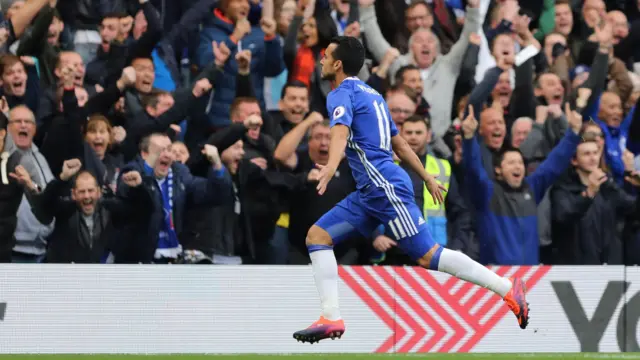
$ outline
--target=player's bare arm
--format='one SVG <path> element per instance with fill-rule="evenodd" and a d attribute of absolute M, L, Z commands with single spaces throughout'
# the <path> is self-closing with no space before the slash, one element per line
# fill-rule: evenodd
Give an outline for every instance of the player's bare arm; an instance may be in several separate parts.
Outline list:
<path fill-rule="evenodd" d="M 447 190 L 444 186 L 438 184 L 434 177 L 428 174 L 417 155 L 413 151 L 405 140 L 399 135 L 397 135 L 392 137 L 391 141 L 393 150 L 400 159 L 403 162 L 409 165 L 413 171 L 420 175 L 427 187 L 427 189 L 437 204 L 444 204 L 444 197 L 442 192 Z"/>
<path fill-rule="evenodd" d="M 331 141 L 329 149 L 329 159 L 327 165 L 316 164 L 320 171 L 317 188 L 319 195 L 323 195 L 329 182 L 335 173 L 342 159 L 344 151 L 345 151 L 350 130 L 346 125 L 336 124 L 331 129 Z"/>

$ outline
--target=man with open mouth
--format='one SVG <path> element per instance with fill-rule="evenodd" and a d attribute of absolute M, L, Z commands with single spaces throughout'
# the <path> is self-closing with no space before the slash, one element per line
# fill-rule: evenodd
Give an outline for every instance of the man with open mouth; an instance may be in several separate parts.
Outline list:
<path fill-rule="evenodd" d="M 316 189 L 318 170 L 315 164 L 327 165 L 329 157 L 330 131 L 329 122 L 324 120 L 320 113 L 312 112 L 306 119 L 285 135 L 274 152 L 274 158 L 294 173 L 304 175 L 304 185 L 292 193 L 289 200 L 289 229 L 288 238 L 290 246 L 289 259 L 291 264 L 308 264 L 310 260 L 305 242 L 306 235 L 310 227 L 324 214 L 355 189 L 355 182 L 346 158 L 341 161 L 336 174 L 328 186 L 327 191 L 323 196 L 318 196 Z M 353 247 L 361 239 L 355 238 L 338 245 L 335 249 L 337 259 L 342 263 L 349 263 L 349 255 Z M 298 146 L 306 136 L 308 140 L 308 149 L 300 149 Z"/>
<path fill-rule="evenodd" d="M 55 218 L 56 226 L 50 238 L 51 244 L 47 249 L 46 262 L 53 263 L 112 263 L 114 260 L 111 252 L 118 235 L 116 230 L 118 225 L 123 223 L 144 221 L 152 210 L 151 194 L 142 184 L 142 176 L 136 171 L 131 171 L 122 175 L 122 180 L 131 190 L 128 199 L 112 196 L 103 197 L 98 181 L 91 172 L 82 169 L 82 162 L 76 158 L 65 161 L 60 176 L 49 184 L 39 199 L 34 201 L 32 211 L 41 222 L 50 222 Z M 71 186 L 71 197 L 67 196 Z"/>
<path fill-rule="evenodd" d="M 41 189 L 45 189 L 47 184 L 54 179 L 53 175 L 46 159 L 33 142 L 33 138 L 36 133 L 36 123 L 34 114 L 29 108 L 23 105 L 19 105 L 10 110 L 9 117 L 8 133 L 4 150 L 10 153 L 17 152 L 22 155 L 20 162 L 26 169 L 36 169 L 28 172 L 32 175 L 32 182 Z M 41 262 L 44 257 L 47 246 L 47 238 L 54 229 L 55 221 L 45 225 L 39 221 L 31 211 L 31 206 L 24 196 L 17 213 L 18 219 L 15 234 L 16 244 L 13 249 L 13 262 Z"/>
<path fill-rule="evenodd" d="M 2 82 L 1 96 L 4 96 L 10 109 L 18 105 L 27 105 L 35 114 L 38 109 L 39 99 L 38 86 L 39 78 L 32 59 L 27 57 L 20 58 L 13 55 L 3 55 L 0 59 L 0 75 Z M 27 64 L 22 60 L 30 62 Z"/>
<path fill-rule="evenodd" d="M 518 149 L 507 147 L 500 150 L 494 158 L 493 167 L 495 179 L 489 177 L 482 163 L 479 146 L 476 136 L 478 124 L 471 106 L 468 115 L 462 124 L 464 134 L 463 149 L 463 163 L 468 173 L 465 177 L 465 183 L 477 216 L 477 234 L 480 246 L 480 261 L 484 264 L 507 265 L 539 265 L 539 242 L 537 209 L 547 190 L 567 169 L 581 139 L 579 135 L 582 125 L 582 116 L 569 108 L 568 103 L 565 107 L 565 114 L 571 129 L 532 175 L 527 176 L 522 154 Z"/>
<path fill-rule="evenodd" d="M 398 57 L 390 67 L 389 77 L 394 83 L 396 72 L 404 65 L 415 64 L 420 70 L 420 74 L 423 80 L 423 95 L 431 107 L 430 112 L 435 137 L 442 137 L 452 123 L 451 106 L 453 102 L 454 90 L 461 68 L 464 56 L 470 42 L 470 34 L 480 31 L 481 19 L 478 0 L 468 0 L 464 25 L 458 41 L 454 44 L 446 55 L 442 55 L 442 46 L 438 38 L 431 29 L 421 27 L 414 31 L 409 40 L 409 52 Z M 373 5 L 373 1 L 366 1 L 367 5 L 361 7 L 361 24 L 367 37 L 366 47 L 377 61 L 381 61 L 387 51 L 391 46 L 381 34 L 377 16 L 382 18 L 382 14 L 376 14 Z"/>
<path fill-rule="evenodd" d="M 183 228 L 184 214 L 187 208 L 200 205 L 212 206 L 233 200 L 227 195 L 231 193 L 229 180 L 225 175 L 225 170 L 217 150 L 214 146 L 206 145 L 202 151 L 204 156 L 209 162 L 207 178 L 193 176 L 186 166 L 175 161 L 170 138 L 164 133 L 153 133 L 143 138 L 140 144 L 140 153 L 138 157 L 123 168 L 121 173 L 125 174 L 130 171 L 136 171 L 142 174 L 146 185 L 152 193 L 152 214 L 143 221 L 129 225 L 117 247 L 115 258 L 117 263 L 174 263 L 182 256 L 182 245 L 178 237 Z M 125 197 L 130 196 L 131 187 L 121 180 L 117 190 L 118 194 Z"/>

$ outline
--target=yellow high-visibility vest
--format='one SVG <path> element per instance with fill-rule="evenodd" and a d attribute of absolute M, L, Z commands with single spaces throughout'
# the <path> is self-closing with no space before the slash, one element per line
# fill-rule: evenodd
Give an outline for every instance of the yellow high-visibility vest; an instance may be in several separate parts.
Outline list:
<path fill-rule="evenodd" d="M 434 241 L 446 247 L 448 237 L 447 234 L 447 226 L 446 213 L 444 204 L 438 205 L 434 201 L 426 186 L 427 185 L 423 185 L 423 215 L 427 226 Z M 433 176 L 439 184 L 444 186 L 448 190 L 450 186 L 451 168 L 449 161 L 437 158 L 428 154 L 425 163 L 425 169 L 427 173 Z"/>
<path fill-rule="evenodd" d="M 439 159 L 431 155 L 427 155 L 425 167 L 426 172 L 435 178 L 437 183 L 444 186 L 448 190 L 450 185 L 451 171 L 451 166 L 448 160 Z M 423 214 L 427 223 L 429 217 L 446 217 L 444 204 L 437 205 L 434 201 L 425 184 L 423 188 L 424 203 L 423 208 Z"/>
<path fill-rule="evenodd" d="M 290 220 L 289 213 L 281 213 L 276 225 L 280 227 L 288 229 L 289 227 L 289 222 Z"/>

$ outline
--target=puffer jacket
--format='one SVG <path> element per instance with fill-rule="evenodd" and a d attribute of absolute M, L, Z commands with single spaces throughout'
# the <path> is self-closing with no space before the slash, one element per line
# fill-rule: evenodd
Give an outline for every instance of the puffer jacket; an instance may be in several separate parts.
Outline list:
<path fill-rule="evenodd" d="M 210 19 L 205 22 L 200 33 L 200 40 L 196 56 L 195 63 L 200 69 L 214 62 L 214 55 L 212 49 L 212 42 L 225 43 L 232 52 L 224 68 L 224 75 L 219 83 L 215 83 L 215 90 L 211 96 L 211 100 L 207 109 L 207 120 L 212 127 L 222 127 L 230 124 L 229 115 L 230 106 L 236 96 L 236 75 L 238 71 L 238 66 L 235 57 L 238 51 L 245 49 L 251 50 L 252 55 L 251 70 L 254 93 L 264 109 L 264 77 L 276 77 L 285 69 L 281 41 L 277 36 L 271 39 L 266 39 L 263 31 L 258 27 L 253 27 L 247 35 L 237 43 L 233 42 L 230 37 L 234 29 L 234 24 L 222 14 L 220 10 L 216 9 Z"/>

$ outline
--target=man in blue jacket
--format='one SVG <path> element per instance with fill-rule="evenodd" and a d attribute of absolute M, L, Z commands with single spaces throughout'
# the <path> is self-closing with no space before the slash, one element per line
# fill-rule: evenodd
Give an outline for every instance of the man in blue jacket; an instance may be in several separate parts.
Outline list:
<path fill-rule="evenodd" d="M 494 157 L 495 180 L 491 180 L 482 164 L 476 133 L 478 123 L 473 113 L 473 108 L 469 107 L 469 114 L 462 124 L 464 134 L 463 149 L 463 160 L 465 168 L 468 173 L 465 179 L 473 205 L 477 212 L 477 231 L 480 247 L 480 262 L 484 264 L 501 265 L 539 265 L 539 242 L 537 226 L 537 206 L 542 200 L 546 191 L 555 181 L 567 169 L 581 139 L 578 135 L 582 126 L 582 117 L 566 105 L 565 110 L 571 131 L 567 131 L 564 137 L 533 174 L 525 177 L 525 167 L 523 157 L 519 150 L 510 148 L 503 148 Z"/>
<path fill-rule="evenodd" d="M 238 65 L 235 59 L 235 55 L 242 50 L 251 50 L 251 71 L 255 96 L 259 99 L 261 105 L 264 109 L 264 77 L 276 77 L 283 71 L 285 67 L 281 42 L 276 33 L 276 24 L 274 19 L 268 18 L 261 18 L 260 27 L 251 25 L 247 19 L 250 9 L 249 0 L 221 0 L 210 18 L 206 20 L 200 33 L 200 40 L 196 56 L 196 63 L 201 69 L 214 61 L 214 53 L 212 47 L 212 41 L 219 43 L 224 42 L 232 53 L 224 67 L 224 76 L 215 85 L 215 91 L 208 110 L 208 117 L 209 125 L 216 128 L 225 126 L 230 124 L 229 115 L 229 108 L 237 93 L 235 88 Z"/>
<path fill-rule="evenodd" d="M 185 209 L 189 204 L 210 205 L 222 204 L 233 199 L 227 194 L 232 194 L 230 180 L 224 176 L 225 171 L 216 148 L 210 145 L 205 146 L 203 153 L 211 164 L 206 179 L 192 176 L 187 167 L 174 161 L 171 149 L 172 142 L 166 134 L 154 133 L 142 139 L 140 146 L 140 156 L 125 167 L 121 172 L 137 171 L 146 179 L 145 184 L 149 184 L 153 200 L 153 210 L 147 221 L 141 221 L 126 232 L 114 253 L 117 262 L 172 263 L 182 256 L 182 247 L 177 235 L 181 233 Z M 131 189 L 120 179 L 118 194 L 127 198 Z"/>

